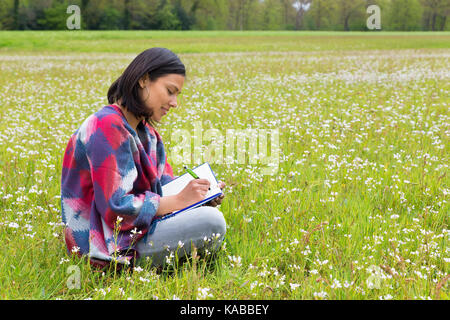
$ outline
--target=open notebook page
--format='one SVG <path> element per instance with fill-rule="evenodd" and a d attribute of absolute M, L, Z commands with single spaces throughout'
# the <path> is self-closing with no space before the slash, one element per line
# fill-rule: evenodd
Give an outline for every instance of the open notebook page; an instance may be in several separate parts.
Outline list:
<path fill-rule="evenodd" d="M 218 186 L 218 182 L 209 164 L 206 162 L 201 165 L 191 170 L 197 174 L 199 178 L 209 180 L 210 184 L 210 189 L 203 200 L 184 209 L 180 210 L 180 211 L 196 207 L 216 197 L 222 193 L 221 189 Z M 168 196 L 175 195 L 182 191 L 190 181 L 195 179 L 189 174 L 185 173 L 172 181 L 162 186 L 162 190 L 163 196 Z"/>

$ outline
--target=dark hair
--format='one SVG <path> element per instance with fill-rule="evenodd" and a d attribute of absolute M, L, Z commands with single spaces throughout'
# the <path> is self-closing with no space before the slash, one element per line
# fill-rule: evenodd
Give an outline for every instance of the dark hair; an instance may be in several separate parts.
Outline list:
<path fill-rule="evenodd" d="M 128 66 L 119 78 L 113 82 L 108 91 L 107 95 L 108 99 L 108 103 L 112 104 L 121 100 L 121 105 L 138 118 L 142 116 L 153 125 L 149 120 L 153 113 L 145 109 L 139 96 L 139 79 L 148 74 L 150 80 L 154 81 L 163 76 L 169 74 L 174 74 L 186 75 L 185 67 L 177 55 L 168 49 L 155 47 L 146 50 L 139 54 Z"/>

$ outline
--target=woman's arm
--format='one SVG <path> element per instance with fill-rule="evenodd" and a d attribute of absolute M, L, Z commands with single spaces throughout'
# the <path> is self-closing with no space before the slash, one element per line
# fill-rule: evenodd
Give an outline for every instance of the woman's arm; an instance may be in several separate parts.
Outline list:
<path fill-rule="evenodd" d="M 174 196 L 169 196 L 161 197 L 159 201 L 159 206 L 156 212 L 156 216 L 163 216 L 174 211 L 180 210 L 184 208 L 180 206 L 179 198 L 178 200 L 178 195 L 172 195 Z"/>

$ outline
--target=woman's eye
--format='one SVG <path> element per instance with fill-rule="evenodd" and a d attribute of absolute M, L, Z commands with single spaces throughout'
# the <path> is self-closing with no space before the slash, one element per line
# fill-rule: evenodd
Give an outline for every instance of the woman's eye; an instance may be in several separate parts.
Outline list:
<path fill-rule="evenodd" d="M 170 96 L 171 94 L 172 96 L 172 92 L 169 90 L 167 90 Z"/>

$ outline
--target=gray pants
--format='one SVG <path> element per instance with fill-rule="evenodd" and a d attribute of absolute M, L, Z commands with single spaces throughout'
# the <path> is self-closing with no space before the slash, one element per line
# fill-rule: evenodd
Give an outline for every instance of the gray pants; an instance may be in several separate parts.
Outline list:
<path fill-rule="evenodd" d="M 138 263 L 147 261 L 151 261 L 151 265 L 155 267 L 164 267 L 168 264 L 175 263 L 177 259 L 183 259 L 191 255 L 192 244 L 197 248 L 200 254 L 207 252 L 213 252 L 219 249 L 224 238 L 226 230 L 226 222 L 221 212 L 215 207 L 203 206 L 152 222 L 153 233 L 148 233 L 137 243 L 136 248 L 140 256 Z"/>

